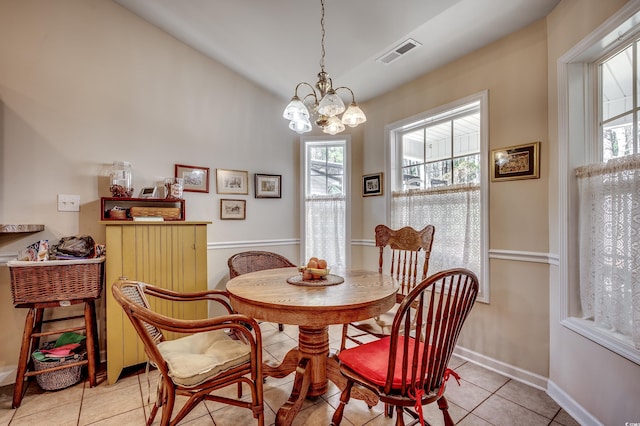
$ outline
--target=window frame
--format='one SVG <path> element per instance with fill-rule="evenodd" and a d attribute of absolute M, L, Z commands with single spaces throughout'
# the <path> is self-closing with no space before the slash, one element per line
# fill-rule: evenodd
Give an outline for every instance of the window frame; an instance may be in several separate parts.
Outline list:
<path fill-rule="evenodd" d="M 612 333 L 597 326 L 593 321 L 581 318 L 579 286 L 579 234 L 577 221 L 568 221 L 578 214 L 578 191 L 574 168 L 602 158 L 601 108 L 602 100 L 598 85 L 597 65 L 604 59 L 636 39 L 640 33 L 640 0 L 632 0 L 561 57 L 557 60 L 558 80 L 558 209 L 559 254 L 560 323 L 565 327 L 622 356 L 635 363 L 640 365 L 640 350 L 615 337 Z"/>
<path fill-rule="evenodd" d="M 307 147 L 310 145 L 333 145 L 344 144 L 343 193 L 345 197 L 345 267 L 350 267 L 351 263 L 351 166 L 351 135 L 328 135 L 326 136 L 300 136 L 300 173 L 302 180 L 300 187 L 300 210 L 302 213 L 300 216 L 300 259 L 305 259 L 306 237 L 306 201 L 308 181 L 307 168 Z"/>
<path fill-rule="evenodd" d="M 402 188 L 403 181 L 402 176 L 402 143 L 397 143 L 399 134 L 421 125 L 435 123 L 441 120 L 444 114 L 451 112 L 473 102 L 479 102 L 480 116 L 480 164 L 481 233 L 480 250 L 482 258 L 480 263 L 481 271 L 478 275 L 480 287 L 477 302 L 490 303 L 489 268 L 489 251 L 488 247 L 489 235 L 488 219 L 489 215 L 489 176 L 488 172 L 489 156 L 489 120 L 488 91 L 486 90 L 465 97 L 401 120 L 385 125 L 385 142 L 388 154 L 386 167 L 389 178 L 389 186 L 390 190 L 386 196 L 386 217 L 387 223 L 391 223 L 392 199 L 392 192 Z"/>

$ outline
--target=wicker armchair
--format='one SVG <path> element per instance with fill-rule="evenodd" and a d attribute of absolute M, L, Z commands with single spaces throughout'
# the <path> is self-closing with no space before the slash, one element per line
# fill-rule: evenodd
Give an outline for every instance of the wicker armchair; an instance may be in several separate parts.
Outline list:
<path fill-rule="evenodd" d="M 364 343 L 359 338 L 367 336 L 382 337 L 389 334 L 392 322 L 396 311 L 403 299 L 419 283 L 427 277 L 428 268 L 435 227 L 431 224 L 418 231 L 410 227 L 404 227 L 397 230 L 393 230 L 382 224 L 376 226 L 375 231 L 376 246 L 379 247 L 379 266 L 378 271 L 382 274 L 383 268 L 384 249 L 389 247 L 391 251 L 390 274 L 399 281 L 401 287 L 397 294 L 397 303 L 392 310 L 372 319 L 344 325 L 342 335 L 341 350 L 345 349 L 347 340 L 352 341 L 357 344 Z M 348 331 L 350 326 L 357 330 L 355 334 Z"/>
<path fill-rule="evenodd" d="M 113 284 L 112 291 L 114 297 L 129 318 L 142 342 L 150 361 L 161 373 L 156 400 L 146 424 L 151 425 L 160 407 L 162 407 L 161 426 L 178 424 L 200 401 L 208 400 L 250 409 L 259 426 L 264 426 L 262 354 L 262 341 L 260 329 L 256 321 L 244 315 L 233 314 L 224 291 L 213 290 L 191 293 L 180 293 L 139 282 L 121 280 Z M 194 320 L 175 319 L 151 311 L 147 296 L 163 300 L 182 302 L 205 300 L 222 305 L 229 314 L 213 318 Z M 242 383 L 248 384 L 252 395 L 249 401 L 210 394 L 214 391 L 235 384 L 240 388 Z M 172 418 L 176 395 L 188 396 L 188 400 L 176 415 Z M 163 332 L 173 332 L 187 335 L 173 340 L 166 340 Z"/>
<path fill-rule="evenodd" d="M 262 270 L 271 269 L 291 267 L 297 266 L 283 256 L 276 253 L 264 251 L 248 251 L 235 254 L 228 259 L 228 264 L 230 279 L 239 275 Z M 279 323 L 279 330 L 283 332 L 283 325 Z"/>
<path fill-rule="evenodd" d="M 432 275 L 420 283 L 406 296 L 395 314 L 390 335 L 374 341 L 341 351 L 338 355 L 340 362 L 340 371 L 347 379 L 347 383 L 341 395 L 340 403 L 332 419 L 332 425 L 340 425 L 345 405 L 349 402 L 352 385 L 357 384 L 375 392 L 385 405 L 397 407 L 396 426 L 404 425 L 403 414 L 406 411 L 422 424 L 426 424 L 422 416 L 422 406 L 436 401 L 443 414 L 445 426 L 454 426 L 448 411 L 448 404 L 444 394 L 447 380 L 452 375 L 458 380 L 458 375 L 447 367 L 461 329 L 474 304 L 478 290 L 478 281 L 473 272 L 463 269 L 452 269 Z M 384 410 L 388 416 L 392 416 L 392 410 Z M 415 408 L 416 412 L 405 410 L 410 407 Z"/>

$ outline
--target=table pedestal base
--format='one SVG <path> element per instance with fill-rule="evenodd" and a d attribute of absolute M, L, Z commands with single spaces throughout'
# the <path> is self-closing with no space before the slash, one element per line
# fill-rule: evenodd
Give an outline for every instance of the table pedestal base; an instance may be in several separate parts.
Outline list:
<path fill-rule="evenodd" d="M 343 391 L 348 381 L 340 374 L 337 356 L 329 354 L 328 326 L 318 327 L 299 326 L 299 346 L 289 351 L 280 365 L 276 366 L 264 365 L 263 370 L 264 375 L 278 378 L 282 378 L 295 371 L 294 385 L 290 397 L 278 411 L 276 418 L 276 425 L 286 426 L 290 425 L 300 409 L 305 397 L 316 397 L 324 394 L 327 390 L 329 379 Z M 378 399 L 372 392 L 365 389 L 353 386 L 352 391 L 352 398 L 364 400 L 370 406 L 377 405 Z"/>

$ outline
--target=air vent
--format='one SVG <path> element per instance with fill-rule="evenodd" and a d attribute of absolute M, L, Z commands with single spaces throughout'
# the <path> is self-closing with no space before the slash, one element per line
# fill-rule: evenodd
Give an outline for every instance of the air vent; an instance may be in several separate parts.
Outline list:
<path fill-rule="evenodd" d="M 408 39 L 396 46 L 376 59 L 376 61 L 382 63 L 386 65 L 391 63 L 398 59 L 405 54 L 410 51 L 417 47 L 422 45 L 416 41 L 412 39 Z"/>

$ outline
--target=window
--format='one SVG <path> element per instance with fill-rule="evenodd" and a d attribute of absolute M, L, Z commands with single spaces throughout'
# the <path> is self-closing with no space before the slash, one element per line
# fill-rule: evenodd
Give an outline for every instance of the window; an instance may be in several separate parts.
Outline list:
<path fill-rule="evenodd" d="M 391 154 L 391 227 L 411 226 L 418 229 L 430 224 L 435 225 L 436 231 L 429 267 L 430 273 L 454 267 L 465 267 L 475 272 L 482 283 L 486 285 L 486 223 L 487 217 L 485 197 L 486 191 L 486 171 L 482 164 L 486 164 L 486 158 L 482 153 L 487 152 L 486 129 L 486 108 L 487 92 L 450 104 L 436 111 L 431 111 L 389 126 L 388 131 Z M 488 291 L 481 285 L 479 299 L 488 303 Z"/>
<path fill-rule="evenodd" d="M 640 364 L 640 213 L 637 207 L 640 203 L 640 161 L 638 135 L 639 84 L 638 77 L 639 10 L 637 2 L 625 7 L 560 59 L 559 103 L 560 228 L 564 229 L 560 255 L 561 283 L 566 302 L 561 308 L 562 323 L 567 327 L 635 362 Z"/>
<path fill-rule="evenodd" d="M 304 221 L 302 225 L 303 245 L 302 259 L 308 259 L 313 256 L 326 259 L 329 266 L 348 266 L 350 257 L 347 245 L 350 234 L 348 215 L 349 161 L 349 139 L 304 137 L 303 141 L 302 156 L 302 166 L 304 171 L 303 198 Z"/>

